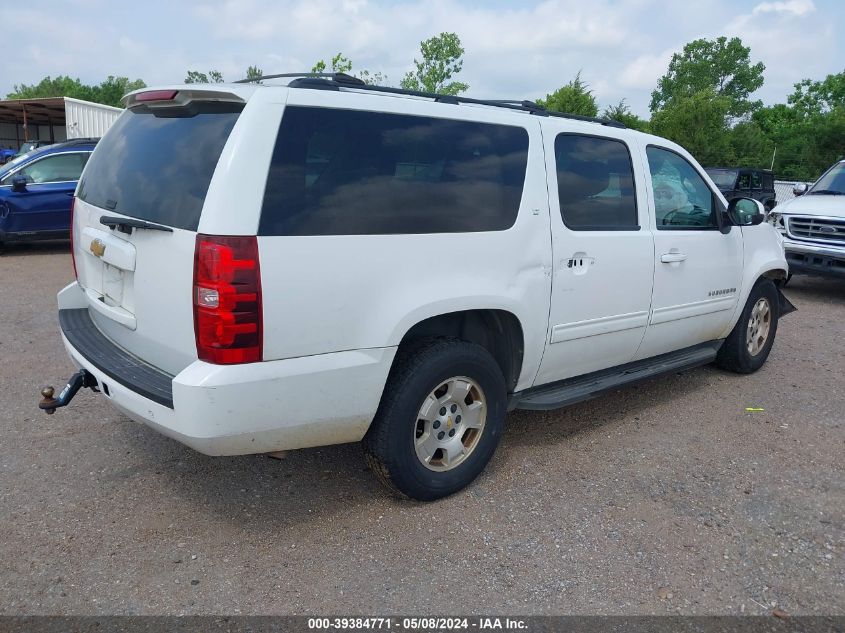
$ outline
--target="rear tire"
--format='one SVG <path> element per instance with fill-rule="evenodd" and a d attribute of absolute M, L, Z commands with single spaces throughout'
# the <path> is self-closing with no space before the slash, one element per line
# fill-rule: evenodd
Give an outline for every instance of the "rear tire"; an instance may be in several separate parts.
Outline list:
<path fill-rule="evenodd" d="M 502 434 L 507 407 L 507 388 L 500 368 L 488 351 L 478 345 L 454 339 L 430 339 L 423 342 L 400 349 L 389 376 L 377 414 L 363 442 L 365 456 L 374 473 L 394 494 L 422 501 L 430 501 L 452 494 L 465 487 L 478 476 L 494 453 Z"/>
<path fill-rule="evenodd" d="M 737 373 L 746 374 L 755 372 L 764 364 L 770 352 L 776 335 L 779 316 L 779 301 L 777 288 L 771 279 L 760 279 L 753 287 L 738 322 L 719 350 L 716 362 L 719 367 Z"/>

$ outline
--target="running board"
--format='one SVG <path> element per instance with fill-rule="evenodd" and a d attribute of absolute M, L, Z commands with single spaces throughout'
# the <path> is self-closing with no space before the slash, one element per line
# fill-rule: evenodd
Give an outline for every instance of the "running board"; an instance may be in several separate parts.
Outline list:
<path fill-rule="evenodd" d="M 606 391 L 627 386 L 667 373 L 685 370 L 708 364 L 714 360 L 723 341 L 719 340 L 702 344 L 692 347 L 613 368 L 529 389 L 512 395 L 508 409 L 551 410 L 593 398 Z"/>

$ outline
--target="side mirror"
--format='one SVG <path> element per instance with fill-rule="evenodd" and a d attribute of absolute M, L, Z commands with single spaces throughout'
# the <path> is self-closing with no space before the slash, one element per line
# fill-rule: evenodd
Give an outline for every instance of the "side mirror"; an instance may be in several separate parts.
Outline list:
<path fill-rule="evenodd" d="M 753 226 L 761 224 L 765 218 L 765 209 L 762 203 L 752 198 L 735 198 L 728 203 L 727 215 L 732 225 L 741 226 Z"/>
<path fill-rule="evenodd" d="M 808 188 L 807 184 L 801 183 L 797 183 L 793 188 L 793 194 L 796 196 L 800 196 L 807 192 Z"/>
<path fill-rule="evenodd" d="M 15 176 L 12 180 L 12 191 L 22 193 L 27 191 L 27 179 L 23 176 Z"/>

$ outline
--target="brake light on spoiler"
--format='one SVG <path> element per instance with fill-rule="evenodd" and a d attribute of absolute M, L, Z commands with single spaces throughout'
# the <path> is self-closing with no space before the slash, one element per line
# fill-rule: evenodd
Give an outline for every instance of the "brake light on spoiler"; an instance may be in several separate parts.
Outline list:
<path fill-rule="evenodd" d="M 198 359 L 216 364 L 233 364 L 262 361 L 262 312 L 260 271 L 257 238 L 253 236 L 214 236 L 198 234 L 196 239 L 193 296 L 195 333 Z"/>
<path fill-rule="evenodd" d="M 176 90 L 153 90 L 139 93 L 133 96 L 136 102 L 165 101 L 172 101 L 179 92 Z"/>

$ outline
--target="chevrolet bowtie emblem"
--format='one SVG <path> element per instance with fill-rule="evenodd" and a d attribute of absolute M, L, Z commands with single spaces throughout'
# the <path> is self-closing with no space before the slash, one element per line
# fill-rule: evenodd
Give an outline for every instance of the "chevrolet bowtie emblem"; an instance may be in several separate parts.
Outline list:
<path fill-rule="evenodd" d="M 90 245 L 90 251 L 96 256 L 100 258 L 103 257 L 106 247 L 105 243 L 98 238 L 92 241 Z"/>

